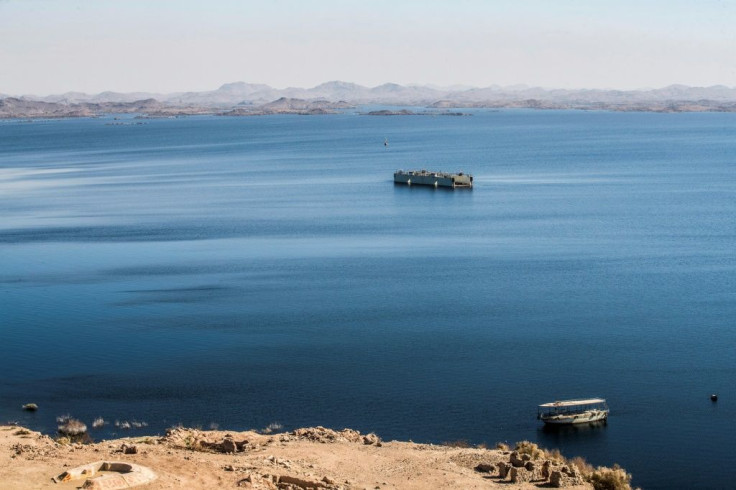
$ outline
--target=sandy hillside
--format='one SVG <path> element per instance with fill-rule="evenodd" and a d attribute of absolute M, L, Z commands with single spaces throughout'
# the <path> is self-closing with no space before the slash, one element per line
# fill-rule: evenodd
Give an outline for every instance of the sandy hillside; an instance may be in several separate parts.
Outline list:
<path fill-rule="evenodd" d="M 503 481 L 499 476 L 498 462 L 507 462 L 517 456 L 506 451 L 472 448 L 461 448 L 392 441 L 384 442 L 374 435 L 363 435 L 349 429 L 338 431 L 321 428 L 299 429 L 290 433 L 266 435 L 253 432 L 200 431 L 192 429 L 174 429 L 162 437 L 156 436 L 119 439 L 90 444 L 59 444 L 47 436 L 15 426 L 0 426 L 0 489 L 69 489 L 82 487 L 86 478 L 57 483 L 51 479 L 75 467 L 98 461 L 117 461 L 137 464 L 151 469 L 157 476 L 156 480 L 138 487 L 144 489 L 195 488 L 332 489 L 362 489 L 503 488 L 507 490 L 549 487 L 549 482 L 542 479 L 542 460 L 533 461 L 530 472 L 523 467 L 506 466 L 508 473 Z M 574 489 L 592 488 L 586 484 L 577 484 L 562 473 L 563 484 Z M 562 465 L 553 465 L 549 470 L 562 469 Z M 521 482 L 526 478 L 535 478 L 534 482 Z M 517 478 L 516 484 L 509 481 L 511 477 Z"/>

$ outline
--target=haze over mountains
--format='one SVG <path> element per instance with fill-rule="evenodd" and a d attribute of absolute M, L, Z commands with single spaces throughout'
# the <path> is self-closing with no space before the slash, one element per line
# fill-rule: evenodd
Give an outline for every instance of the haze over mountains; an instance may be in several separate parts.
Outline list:
<path fill-rule="evenodd" d="M 428 86 L 405 86 L 389 83 L 370 88 L 353 83 L 338 81 L 330 81 L 311 88 L 290 87 L 283 89 L 276 89 L 267 85 L 242 82 L 227 83 L 213 91 L 169 93 L 165 94 L 139 92 L 123 93 L 110 91 L 92 95 L 79 92 L 68 92 L 63 94 L 43 96 L 26 96 L 22 98 L 48 102 L 70 103 L 91 102 L 99 103 L 110 102 L 129 102 L 152 98 L 170 105 L 197 105 L 211 107 L 229 107 L 240 104 L 260 104 L 270 102 L 282 97 L 308 100 L 321 99 L 332 101 L 344 101 L 356 104 L 393 103 L 404 105 L 426 105 L 445 100 L 467 103 L 479 103 L 491 100 L 513 100 L 536 99 L 548 101 L 583 101 L 608 103 L 642 101 L 689 100 L 736 101 L 736 89 L 720 85 L 708 87 L 691 87 L 683 85 L 671 85 L 663 88 L 646 90 L 558 89 L 547 89 L 522 85 L 503 87 L 496 85 L 483 88 L 440 88 Z"/>
<path fill-rule="evenodd" d="M 736 88 L 719 85 L 707 87 L 692 87 L 681 85 L 671 85 L 663 88 L 640 90 L 566 89 L 549 89 L 519 85 L 503 87 L 495 85 L 483 88 L 418 86 L 414 85 L 405 86 L 392 83 L 371 87 L 340 81 L 330 81 L 311 88 L 293 87 L 278 89 L 266 85 L 241 82 L 227 83 L 215 90 L 164 94 L 140 92 L 125 93 L 105 92 L 94 94 L 71 92 L 56 95 L 11 97 L 0 95 L 0 117 L 41 117 L 45 113 L 58 117 L 86 116 L 106 112 L 154 112 L 159 115 L 176 114 L 228 113 L 232 115 L 246 115 L 300 111 L 319 100 L 319 113 L 351 106 L 376 104 L 431 107 L 435 108 L 472 107 L 560 109 L 588 109 L 671 112 L 694 111 L 736 111 Z"/>

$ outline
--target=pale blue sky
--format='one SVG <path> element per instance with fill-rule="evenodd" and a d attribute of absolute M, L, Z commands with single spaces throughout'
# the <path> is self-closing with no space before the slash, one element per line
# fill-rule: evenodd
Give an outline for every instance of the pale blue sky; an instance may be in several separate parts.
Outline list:
<path fill-rule="evenodd" d="M 205 2 L 178 0 L 0 0 L 0 94 L 45 94 L 69 91 L 176 91 L 213 89 L 224 83 L 240 80 L 282 88 L 288 86 L 310 87 L 328 80 L 343 80 L 373 86 L 386 82 L 446 85 L 460 84 L 477 86 L 522 84 L 564 88 L 620 88 L 660 87 L 674 83 L 700 86 L 719 84 L 736 86 L 736 1 L 690 0 L 647 1 L 543 0 L 473 0 L 437 1 L 387 0 L 258 1 L 210 0 Z"/>

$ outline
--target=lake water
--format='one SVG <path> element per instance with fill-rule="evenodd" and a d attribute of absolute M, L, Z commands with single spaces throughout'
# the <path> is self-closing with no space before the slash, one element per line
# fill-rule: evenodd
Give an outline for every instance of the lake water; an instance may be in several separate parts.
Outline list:
<path fill-rule="evenodd" d="M 110 422 L 92 438 L 160 432 L 175 424 L 248 430 L 280 421 L 285 430 L 316 425 L 374 431 L 387 440 L 496 442 L 528 439 L 599 465 L 622 464 L 643 488 L 734 488 L 736 480 L 732 449 L 736 428 L 736 114 L 680 114 L 478 110 L 468 117 L 278 116 L 241 118 L 196 117 L 145 121 L 140 125 L 110 125 L 112 118 L 0 123 L 0 417 L 53 434 L 56 416 L 68 413 L 90 424 L 98 415 Z M 612 410 L 606 427 L 547 432 L 536 419 L 536 405 L 554 399 L 605 396 Z M 472 191 L 393 186 L 391 173 L 398 168 L 464 171 L 476 176 Z M 148 427 L 126 431 L 114 427 L 114 420 L 147 421 Z M 40 404 L 36 414 L 19 410 L 28 401 Z"/>

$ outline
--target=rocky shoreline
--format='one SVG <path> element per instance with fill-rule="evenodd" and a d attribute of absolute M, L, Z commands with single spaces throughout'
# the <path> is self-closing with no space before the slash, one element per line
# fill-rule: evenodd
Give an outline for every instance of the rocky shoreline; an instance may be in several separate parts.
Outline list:
<path fill-rule="evenodd" d="M 199 115 L 238 116 L 256 116 L 280 114 L 313 115 L 336 114 L 345 109 L 355 107 L 343 101 L 333 102 L 322 100 L 307 100 L 282 98 L 269 103 L 255 106 L 239 106 L 232 108 L 217 108 L 201 106 L 186 106 L 168 105 L 155 99 L 149 99 L 130 102 L 115 102 L 95 103 L 83 102 L 70 104 L 29 100 L 9 97 L 0 100 L 0 119 L 46 119 L 99 117 L 110 114 L 140 114 L 140 118 L 152 119 Z"/>
<path fill-rule="evenodd" d="M 178 427 L 169 429 L 165 435 L 126 438 L 83 444 L 62 437 L 57 439 L 17 426 L 0 426 L 0 483 L 4 489 L 47 488 L 129 488 L 111 486 L 114 482 L 147 478 L 141 488 L 154 489 L 177 488 L 235 488 L 304 490 L 308 489 L 349 490 L 357 489 L 502 488 L 509 490 L 541 488 L 589 489 L 594 488 L 629 488 L 630 475 L 621 469 L 595 469 L 577 460 L 566 460 L 556 451 L 546 451 L 529 442 L 521 442 L 512 450 L 502 445 L 496 448 L 464 447 L 383 440 L 375 434 L 363 434 L 352 429 L 334 430 L 322 427 L 303 428 L 283 433 L 266 434 L 258 432 L 206 431 Z M 626 486 L 606 487 L 596 484 L 596 478 L 615 478 Z M 106 482 L 94 481 L 99 475 L 106 476 Z M 109 469 L 122 468 L 120 476 Z M 107 468 L 103 475 L 95 472 Z"/>

